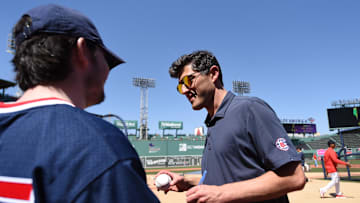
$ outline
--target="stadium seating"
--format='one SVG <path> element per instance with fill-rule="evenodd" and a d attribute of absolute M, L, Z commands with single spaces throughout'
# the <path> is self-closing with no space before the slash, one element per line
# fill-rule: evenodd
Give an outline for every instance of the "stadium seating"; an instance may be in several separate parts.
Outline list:
<path fill-rule="evenodd" d="M 328 140 L 332 138 L 333 135 L 322 135 L 324 136 L 312 137 L 308 138 L 304 138 L 301 140 L 303 144 L 302 147 L 305 150 L 309 150 L 326 149 L 328 147 L 327 144 Z"/>
<path fill-rule="evenodd" d="M 341 137 L 337 134 L 332 134 L 334 135 L 329 135 L 312 138 L 307 138 L 302 140 L 304 150 L 311 150 L 324 149 L 329 148 L 327 144 L 328 140 L 332 140 L 336 142 L 337 143 L 337 147 L 341 147 Z M 360 133 L 358 132 L 351 132 L 347 133 L 342 133 L 344 144 L 347 148 L 359 148 L 360 146 Z"/>
<path fill-rule="evenodd" d="M 344 145 L 348 148 L 359 148 L 360 146 L 360 134 L 356 133 L 352 133 L 348 134 L 344 134 L 342 135 L 344 140 Z M 334 140 L 340 145 L 341 144 L 341 140 L 340 136 L 333 136 Z"/>

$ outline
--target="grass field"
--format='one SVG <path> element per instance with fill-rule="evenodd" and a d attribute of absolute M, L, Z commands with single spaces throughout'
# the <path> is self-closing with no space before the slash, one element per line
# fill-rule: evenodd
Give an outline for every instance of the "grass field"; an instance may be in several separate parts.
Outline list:
<path fill-rule="evenodd" d="M 360 159 L 349 159 L 348 161 L 352 164 L 360 164 Z M 308 164 L 313 165 L 314 163 L 314 161 L 312 160 L 306 160 L 305 162 Z M 321 161 L 318 161 L 318 163 L 321 167 Z M 342 159 L 340 160 L 344 161 L 346 160 Z"/>
<path fill-rule="evenodd" d="M 323 169 L 321 168 L 311 168 L 309 172 L 311 173 L 314 172 L 323 172 Z M 350 168 L 350 172 L 360 172 L 360 168 Z M 338 171 L 341 172 L 347 172 L 347 169 L 345 168 L 338 168 Z"/>

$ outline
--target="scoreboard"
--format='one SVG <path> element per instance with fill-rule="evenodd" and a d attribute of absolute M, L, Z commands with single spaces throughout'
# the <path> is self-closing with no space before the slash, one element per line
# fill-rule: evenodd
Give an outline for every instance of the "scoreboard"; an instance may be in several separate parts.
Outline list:
<path fill-rule="evenodd" d="M 314 124 L 308 124 L 290 123 L 283 123 L 283 125 L 287 133 L 304 133 L 315 134 L 316 132 L 316 125 Z"/>
<path fill-rule="evenodd" d="M 355 127 L 359 127 L 360 125 L 359 115 L 360 107 L 345 107 L 343 108 L 337 108 L 327 109 L 328 118 L 329 124 L 329 129 L 340 128 Z"/>

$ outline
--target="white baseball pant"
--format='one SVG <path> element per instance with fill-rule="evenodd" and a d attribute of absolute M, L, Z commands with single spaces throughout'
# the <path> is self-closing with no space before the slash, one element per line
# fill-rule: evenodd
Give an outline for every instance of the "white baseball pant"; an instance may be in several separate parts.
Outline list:
<path fill-rule="evenodd" d="M 340 194 L 340 178 L 338 174 L 338 172 L 332 172 L 334 173 L 330 173 L 327 175 L 331 176 L 331 181 L 324 187 L 320 189 L 322 191 L 320 192 L 326 193 L 329 189 L 335 185 L 336 195 Z"/>

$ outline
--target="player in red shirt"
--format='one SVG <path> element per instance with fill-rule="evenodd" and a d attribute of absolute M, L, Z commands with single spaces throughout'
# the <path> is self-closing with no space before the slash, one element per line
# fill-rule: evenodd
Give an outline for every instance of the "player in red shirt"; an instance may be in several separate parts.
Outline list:
<path fill-rule="evenodd" d="M 321 188 L 320 189 L 320 194 L 321 198 L 323 198 L 325 194 L 329 189 L 335 185 L 336 193 L 336 198 L 345 198 L 345 197 L 340 191 L 340 183 L 339 185 L 340 179 L 337 170 L 337 164 L 342 164 L 351 167 L 351 164 L 348 162 L 346 162 L 339 160 L 337 155 L 334 149 L 336 145 L 334 141 L 330 140 L 328 142 L 328 148 L 324 155 L 325 168 L 328 175 L 331 176 L 331 180 L 325 187 Z"/>
<path fill-rule="evenodd" d="M 317 158 L 318 160 L 316 153 L 316 151 L 313 155 L 314 164 L 317 169 L 318 165 Z"/>

